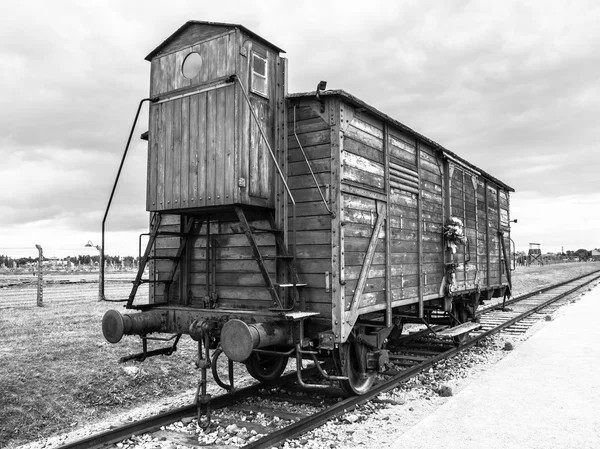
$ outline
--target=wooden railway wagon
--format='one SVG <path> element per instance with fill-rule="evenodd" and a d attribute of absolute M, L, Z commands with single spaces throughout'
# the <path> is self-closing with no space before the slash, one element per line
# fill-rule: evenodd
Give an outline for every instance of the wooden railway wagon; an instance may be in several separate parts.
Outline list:
<path fill-rule="evenodd" d="M 111 309 L 103 320 L 103 333 L 110 342 L 118 342 L 124 334 L 141 334 L 144 344 L 144 356 L 170 352 L 172 348 L 147 352 L 146 342 L 152 332 L 187 334 L 199 342 L 199 357 L 209 359 L 209 348 L 215 349 L 212 366 L 222 352 L 231 360 L 245 363 L 251 376 L 265 382 L 281 375 L 289 357 L 332 360 L 335 372 L 321 372 L 328 379 L 339 380 L 347 393 L 360 394 L 370 389 L 376 371 L 385 368 L 387 342 L 395 343 L 404 322 L 453 325 L 450 336 L 467 332 L 480 300 L 510 294 L 509 186 L 434 142 L 344 91 L 327 91 L 323 85 L 313 93 L 286 94 L 287 64 L 279 48 L 240 25 L 194 21 L 185 24 L 147 57 L 151 64 L 147 207 L 151 216 L 149 240 L 127 307 L 141 311 L 123 315 Z M 143 282 L 150 283 L 150 304 L 136 304 L 134 294 Z M 150 279 L 142 280 L 145 265 L 149 265 Z"/>

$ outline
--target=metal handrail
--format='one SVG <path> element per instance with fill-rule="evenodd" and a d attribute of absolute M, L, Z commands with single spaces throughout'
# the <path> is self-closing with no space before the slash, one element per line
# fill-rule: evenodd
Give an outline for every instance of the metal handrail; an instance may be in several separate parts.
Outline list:
<path fill-rule="evenodd" d="M 294 112 L 293 116 L 294 118 L 294 135 L 304 158 L 314 181 L 317 188 L 324 204 L 327 210 L 335 219 L 336 215 L 330 208 L 322 192 L 315 175 L 310 164 L 296 132 L 296 111 L 297 105 L 294 105 Z"/>
<path fill-rule="evenodd" d="M 292 216 L 293 220 L 292 233 L 293 246 L 292 247 L 292 261 L 294 268 L 296 264 L 296 202 L 281 170 L 278 162 L 272 150 L 268 140 L 263 130 L 258 117 L 253 107 L 249 97 L 242 83 L 236 75 L 232 75 L 230 79 L 233 81 L 237 81 L 245 98 L 250 110 L 257 124 L 258 128 L 276 168 L 280 178 L 284 186 L 290 201 L 292 204 Z M 292 282 L 295 288 L 296 284 L 297 283 L 293 275 L 292 278 Z"/>
<path fill-rule="evenodd" d="M 100 297 L 105 301 L 104 292 L 104 266 L 105 244 L 105 224 L 119 179 L 127 154 L 140 112 L 142 105 L 147 101 L 156 101 L 156 99 L 145 98 L 140 101 L 137 110 L 126 145 L 118 171 L 102 221 L 102 233 L 100 267 L 102 280 Z"/>

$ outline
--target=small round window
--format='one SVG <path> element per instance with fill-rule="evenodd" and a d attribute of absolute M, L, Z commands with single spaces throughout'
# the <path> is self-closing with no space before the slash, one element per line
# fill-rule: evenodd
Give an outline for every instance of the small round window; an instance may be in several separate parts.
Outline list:
<path fill-rule="evenodd" d="M 201 69 L 202 65 L 202 59 L 199 53 L 193 52 L 188 55 L 185 59 L 182 66 L 182 72 L 184 77 L 188 79 L 192 79 L 196 77 L 199 73 Z"/>

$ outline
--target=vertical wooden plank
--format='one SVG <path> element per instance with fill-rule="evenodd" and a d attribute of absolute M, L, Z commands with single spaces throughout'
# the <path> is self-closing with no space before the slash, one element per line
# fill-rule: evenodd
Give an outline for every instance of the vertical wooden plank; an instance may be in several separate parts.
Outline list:
<path fill-rule="evenodd" d="M 209 81 L 210 62 L 209 47 L 208 42 L 204 42 L 199 47 L 198 51 L 201 57 L 202 63 L 202 68 L 199 74 L 199 82 L 202 83 Z"/>
<path fill-rule="evenodd" d="M 343 334 L 343 320 L 345 291 L 344 228 L 341 224 L 344 220 L 344 207 L 341 189 L 342 164 L 341 153 L 343 149 L 343 142 L 340 125 L 345 113 L 345 107 L 337 99 L 329 98 L 326 103 L 329 119 L 331 150 L 331 208 L 336 214 L 332 219 L 332 302 L 332 319 L 335 342 L 341 342 L 345 338 Z"/>
<path fill-rule="evenodd" d="M 259 180 L 261 198 L 271 198 L 271 181 L 272 181 L 271 177 L 274 168 L 272 164 L 273 163 L 268 146 L 270 145 L 273 151 L 276 151 L 273 144 L 272 129 L 268 124 L 273 122 L 269 118 L 271 114 L 269 103 L 265 102 L 261 102 L 261 106 L 260 125 L 269 141 L 267 145 L 259 130 L 260 145 L 259 160 L 260 179 Z"/>
<path fill-rule="evenodd" d="M 465 179 L 466 173 L 464 169 L 460 170 L 461 175 L 460 179 L 462 192 L 462 208 L 463 214 L 462 218 L 463 226 L 463 231 L 466 237 L 467 226 L 467 222 L 466 211 L 467 207 L 466 200 L 466 190 Z M 466 268 L 466 263 L 471 254 L 467 254 L 467 244 L 463 245 L 462 244 L 464 257 L 463 258 L 464 263 L 463 268 L 462 275 L 462 281 L 464 284 L 464 288 L 468 288 L 468 278 Z"/>
<path fill-rule="evenodd" d="M 159 95 L 166 90 L 165 82 L 166 83 L 165 77 L 164 59 L 163 57 L 153 59 L 153 65 L 155 66 L 152 94 L 153 98 Z"/>
<path fill-rule="evenodd" d="M 499 187 L 496 187 L 497 211 L 497 229 L 496 233 L 498 237 L 498 258 L 499 262 L 498 264 L 499 278 L 499 282 L 502 286 L 503 282 L 503 269 L 504 265 L 502 261 L 503 257 L 502 245 L 504 237 L 503 235 L 500 235 L 501 227 L 501 205 L 499 191 Z"/>
<path fill-rule="evenodd" d="M 210 81 L 215 79 L 217 75 L 218 65 L 219 67 L 217 39 L 214 39 L 207 42 L 207 58 L 206 62 L 208 66 L 208 80 Z"/>
<path fill-rule="evenodd" d="M 287 69 L 287 59 L 278 57 L 277 84 L 278 87 L 276 100 L 277 108 L 277 139 L 279 150 L 279 164 L 284 174 L 286 174 L 286 183 L 288 178 L 288 120 L 287 107 L 288 103 L 285 99 L 286 94 L 285 89 L 287 85 L 286 81 Z M 283 183 L 279 180 L 274 183 L 275 187 L 276 211 L 276 219 L 279 227 L 283 229 L 288 229 L 289 218 L 288 203 L 289 199 Z M 285 243 L 288 244 L 289 232 L 284 234 Z"/>
<path fill-rule="evenodd" d="M 175 61 L 176 57 L 175 54 L 170 54 L 164 57 L 164 64 L 165 72 L 167 80 L 166 87 L 166 91 L 173 91 L 176 87 L 176 76 L 177 70 L 175 65 Z"/>
<path fill-rule="evenodd" d="M 239 202 L 246 203 L 249 201 L 250 187 L 250 176 L 249 172 L 250 160 L 250 138 L 251 134 L 250 127 L 250 112 L 249 107 L 242 93 L 238 89 L 238 93 L 240 108 L 239 107 L 240 117 L 240 143 L 238 147 L 238 155 L 239 159 L 238 170 L 238 176 L 244 180 L 246 186 L 239 189 Z M 249 93 L 249 56 L 239 55 L 240 66 L 239 73 L 239 81 Z M 250 55 L 252 47 L 250 40 L 242 44 L 242 37 L 240 32 L 240 44 L 245 49 L 246 55 Z"/>
<path fill-rule="evenodd" d="M 226 75 L 229 75 L 235 73 L 235 33 L 231 32 L 225 37 L 227 38 L 226 45 L 227 50 L 226 59 Z"/>
<path fill-rule="evenodd" d="M 216 98 L 217 92 L 214 90 L 207 92 L 206 127 L 206 146 L 207 154 L 206 177 L 206 205 L 214 205 L 216 192 L 215 188 L 216 178 L 216 157 L 217 125 L 217 103 Z"/>
<path fill-rule="evenodd" d="M 422 170 L 421 165 L 421 144 L 419 140 L 416 140 L 416 149 L 417 171 L 419 178 L 419 191 L 417 200 L 418 210 L 417 240 L 418 244 L 418 274 L 419 272 L 418 281 L 418 314 L 419 318 L 424 318 L 423 289 L 423 237 L 422 196 L 421 173 Z"/>
<path fill-rule="evenodd" d="M 224 203 L 225 193 L 225 154 L 226 150 L 225 145 L 225 135 L 227 126 L 226 121 L 226 93 L 224 88 L 216 89 L 216 97 L 215 101 L 216 113 L 215 165 L 215 197 L 214 204 L 220 205 Z"/>
<path fill-rule="evenodd" d="M 486 257 L 487 283 L 488 287 L 491 286 L 491 280 L 490 273 L 491 275 L 490 264 L 490 249 L 491 247 L 489 227 L 489 212 L 488 208 L 489 204 L 488 195 L 488 185 L 487 180 L 484 180 L 484 190 L 485 206 L 486 238 L 486 242 L 487 252 Z"/>
<path fill-rule="evenodd" d="M 182 148 L 182 98 L 172 101 L 173 105 L 173 151 L 172 174 L 172 184 L 173 182 L 172 193 L 171 208 L 177 208 L 181 207 L 181 170 Z"/>
<path fill-rule="evenodd" d="M 217 60 L 216 77 L 224 77 L 227 73 L 227 45 L 228 35 L 220 37 L 216 40 L 217 50 Z"/>
<path fill-rule="evenodd" d="M 474 278 L 475 287 L 478 288 L 480 284 L 479 275 L 479 241 L 478 237 L 479 229 L 479 216 L 478 205 L 477 182 L 477 178 L 473 175 L 472 179 L 474 190 L 474 196 L 475 218 L 475 250 L 474 248 L 475 256 L 475 280 Z"/>
<path fill-rule="evenodd" d="M 445 226 L 446 222 L 452 215 L 451 210 L 451 177 L 452 175 L 448 159 L 443 159 L 444 168 L 442 177 L 444 201 L 443 215 L 444 217 L 442 226 Z M 442 239 L 442 251 L 444 263 L 444 276 L 446 276 L 446 267 L 453 262 L 451 253 L 447 249 L 445 239 Z M 448 313 L 451 309 L 451 301 L 444 301 L 445 306 L 444 310 Z M 450 282 L 450 279 L 446 279 L 447 282 Z"/>
<path fill-rule="evenodd" d="M 181 122 L 181 133 L 182 137 L 181 144 L 181 161 L 180 172 L 181 176 L 180 183 L 180 207 L 189 207 L 188 197 L 190 168 L 191 163 L 190 158 L 190 150 L 189 121 L 190 115 L 189 113 L 190 97 L 185 97 L 182 99 Z"/>
<path fill-rule="evenodd" d="M 224 192 L 225 196 L 223 200 L 224 205 L 233 203 L 234 191 L 237 185 L 234 174 L 234 157 L 235 145 L 234 141 L 235 119 L 234 94 L 235 90 L 234 86 L 229 86 L 223 89 L 226 97 L 225 102 L 225 146 L 224 151 L 225 155 L 224 174 Z"/>
<path fill-rule="evenodd" d="M 157 184 L 157 168 L 158 161 L 157 157 L 158 153 L 158 129 L 159 105 L 151 104 L 149 116 L 149 132 L 148 155 L 148 169 L 147 192 L 147 210 L 156 210 Z"/>
<path fill-rule="evenodd" d="M 384 121 L 383 126 L 383 141 L 384 163 L 384 177 L 386 200 L 385 245 L 385 264 L 386 268 L 385 277 L 385 298 L 386 302 L 385 319 L 385 326 L 390 328 L 393 324 L 392 317 L 392 284 L 391 280 L 392 276 L 391 255 L 391 200 L 390 196 L 391 188 L 389 180 L 389 164 L 390 160 L 389 141 L 389 126 Z"/>
<path fill-rule="evenodd" d="M 166 171 L 165 169 L 167 150 L 167 131 L 166 133 L 167 125 L 167 112 L 166 103 L 159 104 L 158 145 L 157 156 L 158 161 L 157 166 L 157 210 L 164 210 L 165 206 L 165 175 Z"/>
<path fill-rule="evenodd" d="M 207 159 L 208 155 L 207 144 L 207 93 L 201 93 L 198 97 L 198 120 L 197 124 L 199 132 L 198 141 L 198 187 L 197 206 L 205 206 L 207 203 Z"/>
<path fill-rule="evenodd" d="M 150 79 L 151 77 L 150 88 L 150 99 L 157 95 L 157 87 L 159 76 L 160 62 L 160 58 L 154 58 L 151 62 Z"/>
<path fill-rule="evenodd" d="M 260 172 L 259 157 L 261 150 L 261 146 L 262 142 L 258 130 L 256 121 L 250 110 L 248 112 L 249 116 L 248 116 L 250 127 L 249 157 L 248 188 L 250 196 L 260 196 L 260 185 L 259 181 L 261 174 Z M 260 116 L 260 101 L 253 98 L 251 98 L 252 107 L 257 115 Z"/>
<path fill-rule="evenodd" d="M 181 68 L 183 63 L 184 57 L 184 51 L 179 51 L 173 54 L 173 70 L 172 74 L 173 78 L 173 89 L 179 89 L 184 87 L 189 86 L 189 80 L 183 76 Z"/>
<path fill-rule="evenodd" d="M 188 203 L 192 208 L 198 204 L 198 186 L 199 181 L 198 176 L 199 154 L 199 135 L 200 131 L 199 127 L 198 106 L 199 95 L 194 95 L 190 97 L 189 108 L 189 156 L 190 162 L 189 171 L 190 173 L 189 178 Z"/>

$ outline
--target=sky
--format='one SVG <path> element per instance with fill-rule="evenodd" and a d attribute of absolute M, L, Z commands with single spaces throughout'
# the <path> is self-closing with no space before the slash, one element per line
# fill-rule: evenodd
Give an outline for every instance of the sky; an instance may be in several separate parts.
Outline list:
<path fill-rule="evenodd" d="M 526 250 L 530 242 L 541 243 L 543 252 L 600 248 L 600 193 L 598 175 L 600 166 L 600 3 L 592 1 L 333 1 L 116 1 L 1 1 L 0 8 L 0 254 L 16 257 L 37 257 L 36 243 L 42 245 L 46 257 L 96 253 L 84 243 L 100 244 L 102 220 L 139 100 L 148 96 L 150 64 L 143 58 L 189 19 L 241 24 L 283 49 L 289 62 L 289 93 L 312 91 L 320 80 L 328 80 L 328 89 L 343 89 L 449 149 L 514 188 L 511 200 L 512 237 L 518 249 Z M 106 225 L 106 252 L 113 255 L 138 255 L 138 235 L 148 230 L 148 215 L 145 209 L 147 143 L 138 138 L 147 128 L 147 109 L 140 117 Z"/>

